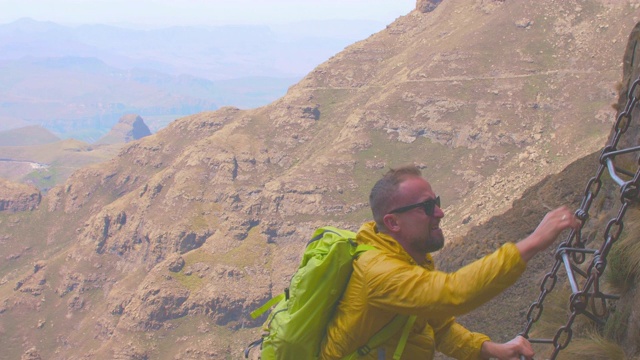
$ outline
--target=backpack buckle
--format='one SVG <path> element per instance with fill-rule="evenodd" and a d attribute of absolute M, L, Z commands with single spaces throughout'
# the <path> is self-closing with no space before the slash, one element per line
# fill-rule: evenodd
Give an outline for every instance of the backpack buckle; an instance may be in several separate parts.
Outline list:
<path fill-rule="evenodd" d="M 368 346 L 370 345 L 365 344 L 365 345 L 357 349 L 357 351 L 358 355 L 363 356 L 364 356 L 368 355 L 371 351 L 372 349 Z"/>
<path fill-rule="evenodd" d="M 262 344 L 263 340 L 263 338 L 261 338 L 257 340 L 248 345 L 244 352 L 245 359 L 247 359 L 249 358 L 249 354 L 252 349 L 253 348 L 257 346 Z"/>

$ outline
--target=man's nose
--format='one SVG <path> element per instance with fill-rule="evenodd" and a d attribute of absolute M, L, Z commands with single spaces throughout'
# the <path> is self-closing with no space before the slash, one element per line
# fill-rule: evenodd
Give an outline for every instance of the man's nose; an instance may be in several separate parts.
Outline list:
<path fill-rule="evenodd" d="M 433 217 L 438 218 L 443 218 L 445 215 L 443 211 L 440 207 L 436 205 L 434 208 Z"/>

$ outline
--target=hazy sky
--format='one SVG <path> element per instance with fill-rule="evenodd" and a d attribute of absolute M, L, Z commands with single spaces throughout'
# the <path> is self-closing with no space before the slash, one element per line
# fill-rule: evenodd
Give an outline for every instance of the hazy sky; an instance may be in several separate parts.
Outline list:
<path fill-rule="evenodd" d="M 285 23 L 304 20 L 349 19 L 375 20 L 389 24 L 398 17 L 408 14 L 415 6 L 416 0 L 0 0 L 0 23 L 7 23 L 25 17 L 43 21 L 51 21 L 64 24 L 99 23 L 110 24 L 177 25 L 267 24 Z"/>

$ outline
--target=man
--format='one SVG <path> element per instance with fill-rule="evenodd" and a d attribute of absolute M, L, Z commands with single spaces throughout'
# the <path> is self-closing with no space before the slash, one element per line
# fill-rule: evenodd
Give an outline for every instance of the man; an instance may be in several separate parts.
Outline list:
<path fill-rule="evenodd" d="M 416 167 L 408 166 L 387 172 L 373 187 L 369 198 L 374 221 L 364 224 L 357 234 L 357 242 L 372 245 L 377 249 L 363 253 L 354 263 L 354 270 L 344 295 L 329 326 L 322 348 L 321 359 L 326 360 L 340 359 L 351 354 L 398 314 L 417 315 L 401 359 L 432 359 L 436 350 L 456 359 L 520 359 L 521 355 L 530 360 L 535 355 L 527 339 L 518 337 L 504 344 L 491 342 L 486 335 L 471 332 L 455 322 L 454 317 L 471 311 L 497 295 L 515 282 L 525 269 L 527 262 L 537 253 L 550 246 L 563 230 L 578 227 L 579 223 L 567 207 L 562 207 L 549 212 L 531 235 L 516 244 L 507 243 L 491 254 L 450 274 L 435 270 L 430 253 L 442 249 L 445 239 L 438 223 L 444 216 L 438 197 Z M 401 336 L 397 334 L 379 348 L 361 358 L 391 359 Z"/>

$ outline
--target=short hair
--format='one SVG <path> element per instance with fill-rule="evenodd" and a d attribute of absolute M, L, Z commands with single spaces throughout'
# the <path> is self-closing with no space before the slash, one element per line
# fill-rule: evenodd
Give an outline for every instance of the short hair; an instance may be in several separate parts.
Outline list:
<path fill-rule="evenodd" d="M 394 205 L 394 201 L 400 184 L 410 177 L 422 177 L 422 174 L 419 168 L 414 165 L 406 165 L 395 169 L 391 169 L 378 180 L 372 188 L 369 197 L 369 202 L 373 216 L 373 218 L 379 228 L 384 228 L 383 217 L 391 210 L 390 207 Z"/>

